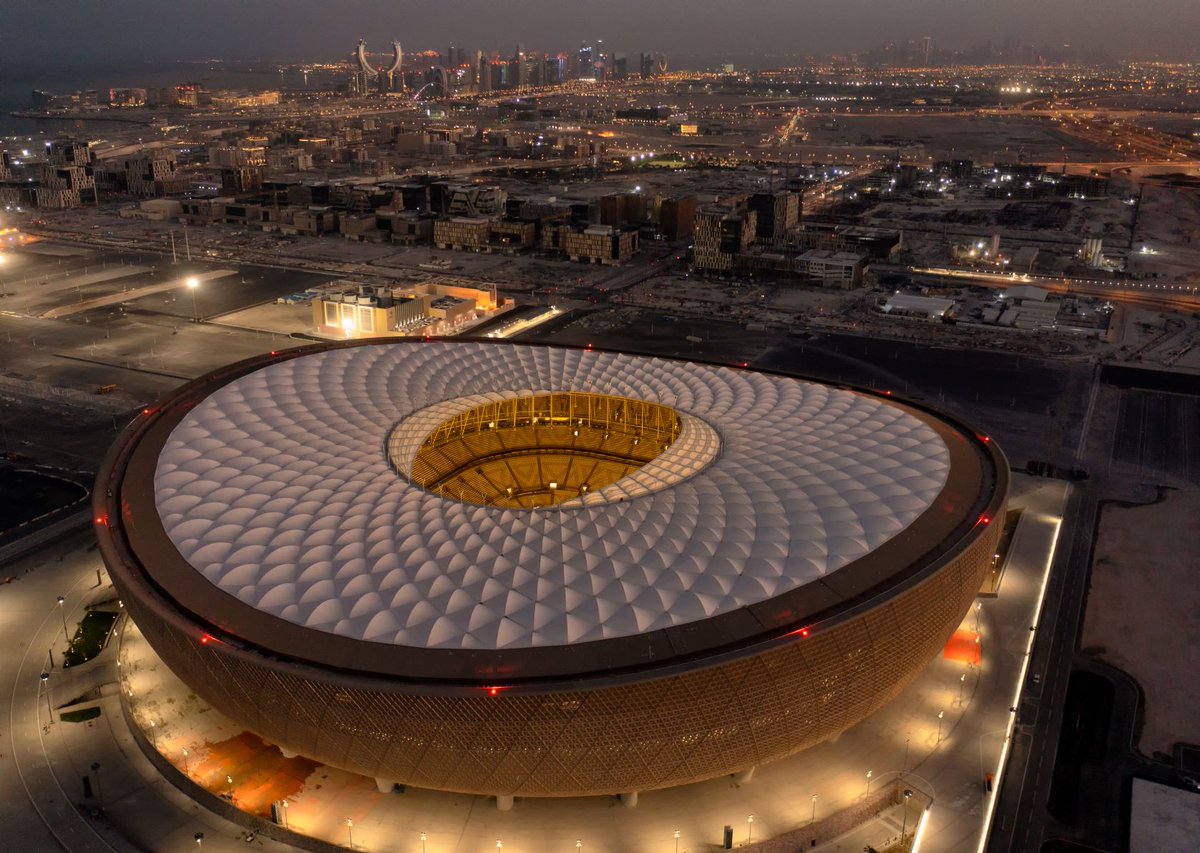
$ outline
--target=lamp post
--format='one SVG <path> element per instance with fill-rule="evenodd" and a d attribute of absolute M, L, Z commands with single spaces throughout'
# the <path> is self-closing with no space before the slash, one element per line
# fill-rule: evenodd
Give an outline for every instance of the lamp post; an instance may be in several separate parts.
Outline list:
<path fill-rule="evenodd" d="M 152 745 L 157 751 L 157 742 L 156 723 L 152 720 L 150 723 L 152 739 Z"/>
<path fill-rule="evenodd" d="M 188 760 L 188 756 L 189 754 L 187 748 L 182 748 L 182 753 L 184 761 L 185 769 L 185 776 L 189 775 Z"/>
<path fill-rule="evenodd" d="M 189 277 L 186 281 L 187 286 L 191 292 L 193 311 L 193 323 L 198 324 L 199 320 L 198 318 L 197 299 L 196 292 L 199 285 L 199 280 L 194 277 Z"/>
<path fill-rule="evenodd" d="M 747 844 L 750 844 L 752 841 L 752 831 L 754 820 L 754 814 L 749 814 L 747 818 L 748 829 Z"/>
<path fill-rule="evenodd" d="M 812 814 L 810 822 L 810 826 L 815 823 L 815 817 L 816 809 L 817 805 L 818 795 L 814 794 L 811 796 L 812 808 Z"/>
<path fill-rule="evenodd" d="M 50 694 L 48 684 L 49 677 L 49 672 L 42 672 L 40 676 L 40 681 L 42 690 L 46 698 L 48 722 L 51 726 L 53 723 L 53 716 L 51 707 Z"/>
<path fill-rule="evenodd" d="M 965 685 L 966 672 L 960 675 L 960 688 L 958 698 L 958 702 L 961 707 L 963 700 L 963 692 Z"/>
<path fill-rule="evenodd" d="M 907 804 L 909 799 L 912 795 L 912 791 L 906 788 L 903 792 L 903 798 L 904 812 L 902 825 L 901 844 L 902 848 L 906 834 L 907 814 Z"/>
<path fill-rule="evenodd" d="M 201 831 L 197 831 L 193 836 L 196 843 L 197 847 L 202 847 L 202 842 L 204 838 L 204 833 Z"/>
<path fill-rule="evenodd" d="M 581 839 L 577 839 L 575 845 L 576 850 L 581 850 L 583 845 Z"/>
<path fill-rule="evenodd" d="M 422 853 L 426 853 L 426 849 L 427 833 L 423 831 L 420 834 L 420 839 L 422 847 Z"/>
<path fill-rule="evenodd" d="M 91 768 L 95 775 L 98 802 L 101 810 L 104 808 L 101 784 L 99 771 L 101 766 L 99 762 L 92 762 Z"/>
<path fill-rule="evenodd" d="M 227 775 L 226 779 L 228 787 L 228 794 L 231 804 L 234 799 L 234 792 L 232 776 L 231 775 Z"/>
<path fill-rule="evenodd" d="M 673 835 L 675 843 L 675 853 L 678 853 L 679 849 L 679 844 L 681 833 L 679 829 L 675 829 Z"/>
<path fill-rule="evenodd" d="M 284 819 L 284 828 L 289 829 L 288 809 L 289 805 L 288 801 L 285 797 L 281 802 L 283 821 Z"/>
<path fill-rule="evenodd" d="M 866 774 L 866 795 L 869 796 L 872 777 L 873 777 L 873 770 L 868 770 Z"/>
<path fill-rule="evenodd" d="M 70 639 L 68 632 L 65 616 L 65 598 L 61 595 L 57 597 L 57 602 L 60 608 L 60 613 L 62 620 L 64 634 L 64 638 L 69 645 Z"/>
<path fill-rule="evenodd" d="M 352 851 L 354 848 L 353 835 L 352 831 L 353 827 L 353 820 L 347 817 L 346 822 L 348 833 L 349 846 Z"/>
<path fill-rule="evenodd" d="M 906 774 L 909 755 L 910 742 L 911 738 L 911 733 L 906 733 L 904 759 L 902 772 Z"/>
<path fill-rule="evenodd" d="M 940 744 L 942 727 L 942 723 L 944 715 L 944 711 L 939 709 L 938 717 L 938 721 L 937 743 Z"/>

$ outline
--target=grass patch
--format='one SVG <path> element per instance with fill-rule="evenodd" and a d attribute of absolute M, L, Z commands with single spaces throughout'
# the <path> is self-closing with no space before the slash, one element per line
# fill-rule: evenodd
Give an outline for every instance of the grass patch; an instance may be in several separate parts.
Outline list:
<path fill-rule="evenodd" d="M 29 470 L 0 467 L 0 533 L 12 529 L 23 523 L 86 497 L 87 491 L 77 484 Z"/>
<path fill-rule="evenodd" d="M 64 669 L 81 664 L 94 658 L 100 653 L 108 635 L 119 616 L 117 612 L 92 610 L 87 612 L 77 629 L 73 639 L 64 655 Z"/>
<path fill-rule="evenodd" d="M 100 707 L 92 707 L 84 709 L 62 712 L 59 716 L 61 721 L 65 722 L 74 723 L 82 722 L 101 717 L 102 711 Z"/>

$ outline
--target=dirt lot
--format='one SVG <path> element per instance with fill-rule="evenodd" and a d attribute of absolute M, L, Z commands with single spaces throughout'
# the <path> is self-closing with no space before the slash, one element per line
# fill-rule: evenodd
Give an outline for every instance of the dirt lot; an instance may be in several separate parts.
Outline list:
<path fill-rule="evenodd" d="M 1200 681 L 1194 677 L 1200 670 L 1200 622 L 1194 616 L 1200 608 L 1200 590 L 1195 583 L 1194 570 L 1200 563 L 1200 490 L 1167 491 L 1159 503 L 1138 507 L 1105 506 L 1094 556 L 1082 645 L 1105 661 L 1128 672 L 1141 686 L 1145 696 L 1144 726 L 1138 748 L 1145 754 L 1170 753 L 1175 742 L 1200 743 L 1200 719 L 1194 710 L 1200 703 Z"/>

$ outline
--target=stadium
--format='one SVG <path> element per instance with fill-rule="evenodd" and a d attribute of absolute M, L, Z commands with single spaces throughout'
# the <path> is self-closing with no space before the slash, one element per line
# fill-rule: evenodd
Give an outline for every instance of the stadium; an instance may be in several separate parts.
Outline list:
<path fill-rule="evenodd" d="M 943 414 L 881 392 L 838 387 L 762 371 L 595 350 L 481 340 L 365 341 L 315 345 L 249 359 L 193 381 L 142 414 L 123 432 L 102 465 L 95 501 L 96 528 L 104 561 L 129 613 L 164 662 L 208 704 L 282 750 L 392 784 L 507 798 L 629 794 L 743 772 L 831 739 L 891 700 L 939 653 L 969 609 L 991 564 L 1008 494 L 1007 465 L 993 442 Z"/>

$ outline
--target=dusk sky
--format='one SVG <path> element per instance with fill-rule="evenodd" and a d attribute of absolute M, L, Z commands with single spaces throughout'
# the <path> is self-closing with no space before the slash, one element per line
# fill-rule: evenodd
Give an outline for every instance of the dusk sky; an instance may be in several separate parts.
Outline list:
<path fill-rule="evenodd" d="M 1065 42 L 1102 49 L 1115 56 L 1194 59 L 1198 54 L 1196 34 L 1200 27 L 1200 2 L 1193 0 L 703 0 L 306 0 L 3 0 L 0 4 L 0 64 L 69 64 L 170 58 L 287 59 L 310 60 L 338 58 L 347 54 L 360 36 L 382 51 L 389 40 L 397 37 L 407 50 L 459 47 L 511 50 L 519 40 L 532 49 L 571 47 L 584 38 L 601 39 L 618 51 L 660 50 L 675 54 L 818 53 L 864 51 L 885 41 L 933 37 L 936 44 L 953 48 L 1017 38 L 1036 44 Z"/>

